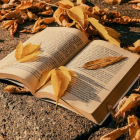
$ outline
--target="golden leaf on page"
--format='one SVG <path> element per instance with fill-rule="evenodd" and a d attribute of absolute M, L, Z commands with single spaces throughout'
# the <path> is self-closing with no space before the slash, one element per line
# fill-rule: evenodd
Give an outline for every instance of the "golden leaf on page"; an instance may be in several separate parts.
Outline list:
<path fill-rule="evenodd" d="M 40 54 L 40 45 L 35 45 L 31 43 L 26 44 L 25 47 L 23 46 L 22 42 L 20 42 L 16 49 L 15 54 L 15 59 L 16 57 L 17 61 L 22 62 L 27 62 L 32 61 L 38 58 L 37 56 Z"/>
<path fill-rule="evenodd" d="M 32 11 L 27 10 L 27 16 L 28 16 L 30 20 L 37 20 L 38 18 L 38 16 L 31 12 Z"/>
<path fill-rule="evenodd" d="M 42 76 L 39 82 L 39 85 L 37 86 L 37 90 L 41 88 L 49 79 L 50 81 L 51 75 L 50 71 L 52 70 L 46 70 L 46 71 L 42 73 Z"/>
<path fill-rule="evenodd" d="M 124 112 L 128 111 L 132 108 L 136 107 L 140 105 L 140 95 L 138 94 L 131 94 L 128 99 L 127 99 L 123 105 L 120 109 L 120 111 L 119 109 L 117 113 L 116 113 L 114 117 L 116 117 L 124 113 Z"/>
<path fill-rule="evenodd" d="M 133 90 L 135 92 L 139 92 L 140 94 L 140 85 L 138 88 Z"/>
<path fill-rule="evenodd" d="M 9 85 L 7 86 L 3 89 L 7 92 L 21 94 L 19 93 L 24 93 L 31 92 L 29 90 L 21 87 L 18 87 L 13 85 Z"/>
<path fill-rule="evenodd" d="M 94 69 L 92 70 L 105 67 L 113 64 L 120 61 L 121 60 L 127 57 L 121 56 L 117 57 L 106 57 L 91 61 L 88 62 L 84 64 L 83 68 L 88 69 Z"/>
<path fill-rule="evenodd" d="M 120 128 L 118 128 L 115 130 L 101 137 L 100 140 L 116 140 L 118 138 L 122 135 L 128 132 L 131 127 L 133 127 L 133 123 L 132 123 L 128 125 Z"/>
<path fill-rule="evenodd" d="M 16 9 L 24 10 L 32 7 L 33 5 L 33 1 L 31 0 L 29 1 L 21 1 L 21 4 L 16 7 Z"/>
<path fill-rule="evenodd" d="M 68 70 L 70 75 L 76 77 L 78 76 L 74 71 L 70 70 Z"/>
<path fill-rule="evenodd" d="M 7 21 L 3 21 L 1 24 L 3 28 L 7 28 L 11 26 L 15 21 L 16 20 L 5 20 Z"/>
<path fill-rule="evenodd" d="M 56 106 L 58 102 L 61 97 L 64 93 L 68 86 L 70 81 L 69 77 L 70 75 L 66 72 L 61 71 L 61 70 L 56 69 L 52 72 L 51 76 L 51 80 L 55 94 L 56 98 Z"/>
<path fill-rule="evenodd" d="M 60 8 L 64 8 L 69 9 L 73 7 L 74 7 L 74 5 L 71 1 L 67 0 L 62 0 L 58 2 L 57 2 Z"/>
<path fill-rule="evenodd" d="M 49 18 L 44 18 L 42 19 L 42 23 L 49 24 L 54 22 L 55 21 L 54 17 L 47 17 Z"/>
<path fill-rule="evenodd" d="M 101 24 L 100 24 L 98 20 L 94 18 L 88 18 L 88 20 L 98 31 L 100 35 L 101 36 L 106 40 L 115 45 L 120 47 L 120 42 L 111 36 L 109 34 L 105 27 Z"/>
<path fill-rule="evenodd" d="M 105 0 L 106 3 L 113 5 L 120 4 L 121 0 Z"/>
<path fill-rule="evenodd" d="M 68 16 L 77 23 L 79 24 L 82 29 L 85 29 L 85 24 L 84 17 L 84 13 L 80 6 L 76 6 L 68 10 L 67 11 Z"/>
<path fill-rule="evenodd" d="M 130 116 L 126 119 L 128 119 L 128 124 L 134 123 L 133 127 L 129 128 L 129 135 L 131 140 L 139 140 L 140 138 L 140 129 L 137 118 L 133 115 L 131 116 Z"/>
<path fill-rule="evenodd" d="M 138 40 L 134 43 L 133 42 L 134 47 L 128 47 L 128 51 L 129 50 L 136 53 L 140 53 L 140 39 Z"/>
<path fill-rule="evenodd" d="M 8 30 L 9 32 L 10 30 L 10 35 L 13 36 L 14 36 L 15 32 L 16 34 L 18 23 L 17 25 L 16 21 L 14 21 L 14 25 L 13 23 Z"/>

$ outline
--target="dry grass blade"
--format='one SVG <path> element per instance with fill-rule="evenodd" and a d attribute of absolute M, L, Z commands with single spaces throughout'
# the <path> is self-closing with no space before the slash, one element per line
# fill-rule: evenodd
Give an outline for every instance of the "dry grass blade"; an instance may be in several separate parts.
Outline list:
<path fill-rule="evenodd" d="M 21 93 L 27 93 L 31 92 L 27 89 L 20 87 L 18 87 L 13 85 L 9 85 L 7 86 L 3 89 L 7 92 L 20 94 Z"/>
<path fill-rule="evenodd" d="M 100 138 L 100 140 L 115 140 L 121 136 L 123 134 L 127 133 L 129 129 L 129 128 L 133 127 L 134 124 L 132 123 L 126 126 L 121 128 L 117 128 L 117 129 L 108 134 L 107 134 Z"/>
<path fill-rule="evenodd" d="M 114 117 L 116 117 L 122 114 L 127 111 L 128 111 L 132 108 L 136 107 L 140 105 L 140 95 L 138 94 L 131 94 L 124 104 L 120 109 L 119 111 L 118 109 L 118 111 L 115 115 Z"/>
<path fill-rule="evenodd" d="M 88 62 L 84 64 L 83 68 L 93 70 L 100 68 L 102 68 L 113 64 L 120 61 L 121 60 L 127 57 L 121 56 L 118 57 L 106 57 L 99 59 L 91 61 Z"/>

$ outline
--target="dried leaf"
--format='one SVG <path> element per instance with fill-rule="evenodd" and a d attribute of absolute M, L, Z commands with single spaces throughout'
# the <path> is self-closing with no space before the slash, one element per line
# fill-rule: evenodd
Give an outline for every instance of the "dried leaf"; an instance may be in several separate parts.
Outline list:
<path fill-rule="evenodd" d="M 129 129 L 129 135 L 131 140 L 139 140 L 140 138 L 140 127 L 139 127 L 137 118 L 133 115 L 131 116 L 129 116 L 128 119 L 128 124 L 134 123 L 134 126 L 130 128 Z"/>
<path fill-rule="evenodd" d="M 20 19 L 21 17 L 21 15 L 19 11 L 14 11 L 6 13 L 3 17 L 2 15 L 2 19 L 6 18 L 7 19 L 9 20 L 14 19 Z"/>
<path fill-rule="evenodd" d="M 66 27 L 67 25 L 68 23 L 69 25 L 69 17 L 67 15 L 63 15 L 59 18 L 59 22 L 60 21 L 62 26 Z M 60 25 L 60 24 L 59 23 L 59 25 Z"/>
<path fill-rule="evenodd" d="M 42 19 L 42 23 L 49 24 L 54 22 L 55 21 L 54 17 L 50 17 Z"/>
<path fill-rule="evenodd" d="M 118 128 L 110 133 L 105 135 L 100 138 L 100 140 L 115 140 L 121 136 L 123 134 L 127 133 L 129 129 L 129 128 L 133 127 L 133 123 L 130 124 L 124 127 L 120 128 Z"/>
<path fill-rule="evenodd" d="M 8 3 L 10 1 L 8 0 L 2 0 L 3 3 Z"/>
<path fill-rule="evenodd" d="M 67 71 L 68 70 L 64 70 L 54 69 L 51 74 L 51 80 L 55 94 L 56 98 L 56 106 L 58 102 L 61 97 L 64 93 L 68 86 L 71 79 L 71 77 Z"/>
<path fill-rule="evenodd" d="M 106 3 L 111 4 L 111 5 L 120 4 L 121 0 L 105 0 Z"/>
<path fill-rule="evenodd" d="M 11 27 L 7 30 L 10 31 L 11 36 L 14 36 L 15 32 L 16 34 L 18 23 L 17 25 L 16 21 L 14 21 L 14 24 L 10 26 Z"/>
<path fill-rule="evenodd" d="M 134 43 L 133 42 L 134 47 L 128 47 L 128 51 L 129 50 L 135 53 L 140 53 L 140 39 L 138 40 Z"/>
<path fill-rule="evenodd" d="M 68 70 L 70 75 L 76 77 L 78 76 L 74 71 L 70 70 Z"/>
<path fill-rule="evenodd" d="M 37 59 L 37 57 L 40 53 L 40 45 L 36 45 L 29 43 L 24 47 L 22 43 L 23 42 L 20 42 L 16 49 L 15 54 L 15 59 L 16 57 L 17 61 L 22 62 L 27 62 L 32 61 L 36 59 Z"/>
<path fill-rule="evenodd" d="M 78 0 L 76 1 L 77 5 L 84 4 L 86 3 L 86 0 Z"/>
<path fill-rule="evenodd" d="M 11 26 L 15 21 L 16 20 L 5 20 L 7 21 L 3 21 L 1 25 L 2 25 L 3 28 L 7 28 Z"/>
<path fill-rule="evenodd" d="M 140 85 L 138 88 L 133 90 L 135 92 L 139 92 L 140 94 Z"/>
<path fill-rule="evenodd" d="M 30 20 L 37 20 L 38 18 L 38 16 L 31 12 L 32 11 L 27 10 L 27 14 Z"/>
<path fill-rule="evenodd" d="M 131 0 L 133 1 L 129 1 L 127 2 L 131 4 L 132 3 L 140 3 L 140 0 Z"/>
<path fill-rule="evenodd" d="M 43 16 L 47 15 L 51 15 L 55 12 L 52 10 L 46 10 L 48 11 L 39 12 L 38 15 L 42 15 Z"/>
<path fill-rule="evenodd" d="M 84 64 L 83 68 L 88 69 L 93 69 L 94 70 L 95 69 L 102 68 L 113 64 L 117 62 L 118 62 L 123 59 L 127 57 L 121 56 L 118 57 L 106 57 L 99 59 L 91 61 L 88 62 Z"/>
<path fill-rule="evenodd" d="M 39 17 L 37 21 L 35 23 L 32 29 L 32 33 L 35 33 L 36 32 L 36 28 L 39 27 L 42 21 L 40 17 Z"/>
<path fill-rule="evenodd" d="M 136 4 L 132 4 L 134 5 L 132 7 L 137 10 L 140 10 L 140 3 Z"/>
<path fill-rule="evenodd" d="M 7 86 L 3 89 L 7 92 L 20 94 L 21 93 L 26 93 L 31 92 L 29 90 L 21 87 L 18 87 L 13 85 L 9 85 Z"/>
<path fill-rule="evenodd" d="M 83 11 L 80 6 L 76 6 L 68 10 L 67 11 L 68 16 L 77 23 L 79 24 L 82 29 L 85 29 L 85 23 L 84 18 L 85 20 Z"/>
<path fill-rule="evenodd" d="M 71 1 L 67 0 L 62 0 L 58 2 L 57 2 L 60 8 L 70 9 L 70 8 L 74 7 L 74 5 Z"/>
<path fill-rule="evenodd" d="M 114 117 L 116 117 L 122 114 L 127 111 L 128 111 L 132 108 L 136 107 L 140 105 L 140 95 L 138 94 L 131 94 L 124 104 L 117 113 L 116 113 Z"/>
<path fill-rule="evenodd" d="M 21 4 L 16 7 L 16 9 L 23 10 L 30 8 L 33 6 L 33 1 L 31 0 L 29 1 L 21 1 Z"/>
<path fill-rule="evenodd" d="M 115 45 L 120 47 L 120 42 L 111 36 L 109 34 L 105 27 L 101 24 L 100 24 L 98 20 L 94 18 L 88 18 L 88 20 L 98 31 L 101 36 L 106 40 Z"/>

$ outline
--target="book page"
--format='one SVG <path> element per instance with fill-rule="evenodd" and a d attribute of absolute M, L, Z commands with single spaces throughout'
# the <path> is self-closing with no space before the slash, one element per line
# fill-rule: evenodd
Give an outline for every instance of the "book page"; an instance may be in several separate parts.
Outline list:
<path fill-rule="evenodd" d="M 25 42 L 24 43 L 25 46 L 28 43 L 36 44 L 41 44 L 41 52 L 40 57 L 38 60 L 26 63 L 21 63 L 17 62 L 14 56 L 15 51 L 10 54 L 0 62 L 0 78 L 9 78 L 13 79 L 18 80 L 18 77 L 25 80 L 27 83 L 27 85 L 30 84 L 32 91 L 33 92 L 35 92 L 36 87 L 41 77 L 43 72 L 46 70 L 56 68 L 62 65 L 64 65 L 69 61 L 81 50 L 88 44 L 88 39 L 82 32 L 78 30 L 73 28 L 59 27 L 47 27 L 46 29 L 39 33 L 33 36 Z M 8 74 L 11 76 L 5 75 L 3 74 Z M 22 81 L 19 82 L 23 82 L 23 80 Z"/>
<path fill-rule="evenodd" d="M 107 42 L 98 40 L 100 41 L 94 41 L 92 42 L 85 48 L 73 59 L 66 65 L 68 69 L 75 71 L 78 76 L 79 77 L 73 77 L 69 87 L 68 86 L 67 93 L 61 98 L 70 104 L 71 105 L 76 107 L 89 113 L 92 113 L 104 100 L 115 87 L 121 80 L 131 68 L 139 58 L 139 56 L 135 54 L 133 54 L 121 48 L 115 46 Z M 88 70 L 83 68 L 83 66 L 86 62 L 105 57 L 109 57 L 107 56 L 124 56 L 128 57 L 124 59 L 119 62 L 114 64 L 107 67 L 94 70 Z"/>

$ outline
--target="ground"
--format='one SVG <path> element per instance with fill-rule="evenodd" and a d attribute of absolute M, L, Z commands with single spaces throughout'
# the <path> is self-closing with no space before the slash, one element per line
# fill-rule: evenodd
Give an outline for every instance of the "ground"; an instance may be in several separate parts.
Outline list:
<path fill-rule="evenodd" d="M 99 126 L 85 118 L 82 117 L 72 112 L 61 107 L 59 107 L 55 110 L 54 105 L 38 99 L 34 97 L 30 94 L 11 94 L 4 91 L 4 87 L 9 83 L 5 81 L 1 80 L 0 83 L 0 139 L 13 140 L 72 140 L 99 140 L 101 136 L 113 130 L 118 126 L 111 118 L 111 116 L 105 121 L 103 125 Z M 16 32 L 15 37 L 11 37 L 7 30 L 0 27 L 0 59 L 4 58 L 8 54 L 15 49 L 20 40 L 23 42 L 33 35 L 29 34 L 20 33 Z M 123 25 L 115 24 L 107 24 L 105 25 L 115 29 L 122 34 L 121 41 L 121 45 L 124 46 L 132 45 L 137 39 L 140 39 L 140 23 L 138 24 Z M 92 0 L 90 2 L 98 6 L 102 9 L 105 8 L 109 8 L 110 11 L 119 11 L 123 15 L 133 17 L 140 18 L 140 11 L 132 9 L 132 5 L 128 5 L 127 3 L 123 3 L 120 5 L 114 6 L 106 4 L 103 0 Z M 118 139 L 123 140 L 129 140 L 128 134 L 127 134 Z M 29 27 L 33 25 L 33 23 L 28 23 L 24 25 Z M 132 93 L 132 89 L 131 89 L 127 95 Z M 123 126 L 126 122 L 118 125 Z M 139 112 L 136 117 L 140 117 Z M 137 83 L 136 83 L 133 88 L 137 86 Z M 19 27 L 22 28 L 24 27 Z"/>

